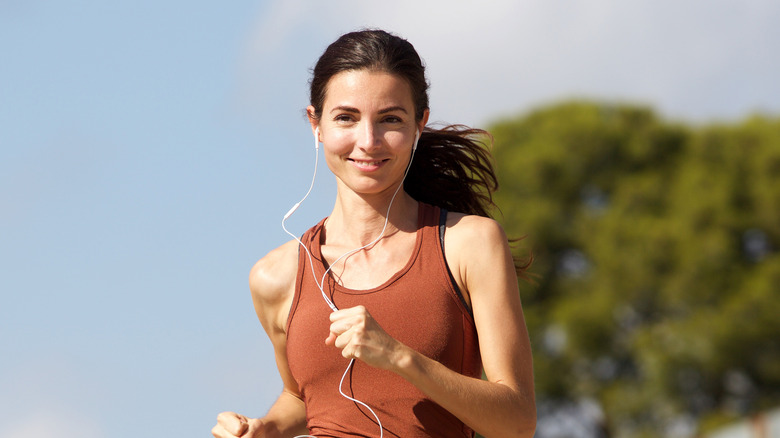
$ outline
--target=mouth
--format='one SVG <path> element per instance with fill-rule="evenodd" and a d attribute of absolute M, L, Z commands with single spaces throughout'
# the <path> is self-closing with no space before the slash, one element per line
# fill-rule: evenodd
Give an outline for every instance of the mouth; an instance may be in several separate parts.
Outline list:
<path fill-rule="evenodd" d="M 388 159 L 376 160 L 365 160 L 353 159 L 349 158 L 348 161 L 352 162 L 355 166 L 361 169 L 368 170 L 373 170 L 379 168 L 383 164 L 388 161 Z"/>

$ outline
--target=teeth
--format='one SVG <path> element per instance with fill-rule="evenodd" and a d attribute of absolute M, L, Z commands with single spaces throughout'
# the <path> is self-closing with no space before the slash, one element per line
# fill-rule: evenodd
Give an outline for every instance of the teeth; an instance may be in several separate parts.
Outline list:
<path fill-rule="evenodd" d="M 362 166 L 373 166 L 378 165 L 382 162 L 380 161 L 354 161 L 357 165 Z"/>

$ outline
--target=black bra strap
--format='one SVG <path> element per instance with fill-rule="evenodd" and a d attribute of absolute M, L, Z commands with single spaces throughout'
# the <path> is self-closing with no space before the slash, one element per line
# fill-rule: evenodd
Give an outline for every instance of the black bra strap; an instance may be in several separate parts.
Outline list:
<path fill-rule="evenodd" d="M 443 208 L 440 209 L 439 228 L 439 235 L 442 252 L 442 257 L 444 258 L 447 271 L 452 286 L 462 303 L 472 317 L 473 319 L 473 314 L 472 310 L 466 301 L 460 289 L 457 284 L 446 260 L 446 257 L 444 253 L 444 237 L 446 228 L 447 210 Z"/>

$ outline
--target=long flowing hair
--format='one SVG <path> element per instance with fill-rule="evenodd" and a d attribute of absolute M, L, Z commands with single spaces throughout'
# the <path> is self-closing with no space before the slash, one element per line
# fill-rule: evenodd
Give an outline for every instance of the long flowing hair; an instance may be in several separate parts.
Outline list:
<path fill-rule="evenodd" d="M 486 131 L 459 125 L 451 125 L 438 129 L 427 126 L 421 133 L 414 159 L 404 182 L 404 190 L 416 200 L 456 212 L 487 217 L 497 210 L 492 195 L 498 188 L 498 181 L 495 173 L 491 154 L 492 138 Z M 328 83 L 333 76 L 344 71 L 366 70 L 387 72 L 404 79 L 410 86 L 415 109 L 415 119 L 420 122 L 425 111 L 429 109 L 428 84 L 425 74 L 425 66 L 412 44 L 402 38 L 382 30 L 368 30 L 345 33 L 328 47 L 315 65 L 310 83 L 310 103 L 314 108 L 313 118 L 321 118 Z M 530 256 L 526 261 L 515 257 L 515 268 L 518 275 L 522 276 L 532 260 Z"/>

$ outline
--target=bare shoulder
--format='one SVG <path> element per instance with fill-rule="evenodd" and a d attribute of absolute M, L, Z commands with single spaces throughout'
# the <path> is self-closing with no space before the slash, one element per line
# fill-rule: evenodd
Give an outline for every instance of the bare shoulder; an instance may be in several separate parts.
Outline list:
<path fill-rule="evenodd" d="M 287 314 L 284 310 L 285 305 L 289 308 L 294 292 L 298 260 L 298 241 L 292 240 L 271 251 L 257 262 L 251 269 L 249 277 L 249 285 L 256 311 L 261 322 L 266 329 L 281 329 L 285 323 L 282 316 Z"/>
<path fill-rule="evenodd" d="M 501 225 L 493 219 L 475 215 L 467 215 L 460 213 L 448 213 L 444 242 L 444 248 L 446 261 L 454 280 L 464 295 L 467 304 L 472 305 L 473 295 L 478 292 L 478 285 L 485 284 L 485 278 L 490 281 L 500 278 L 507 277 L 506 271 L 512 268 L 512 259 L 506 235 Z"/>
<path fill-rule="evenodd" d="M 464 248 L 469 248 L 471 252 L 492 249 L 497 245 L 502 247 L 507 245 L 508 240 L 503 228 L 498 222 L 493 219 L 476 215 L 468 215 L 460 213 L 448 213 L 446 225 L 445 241 L 447 245 L 451 244 L 457 247 Z"/>

